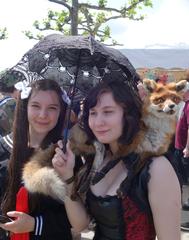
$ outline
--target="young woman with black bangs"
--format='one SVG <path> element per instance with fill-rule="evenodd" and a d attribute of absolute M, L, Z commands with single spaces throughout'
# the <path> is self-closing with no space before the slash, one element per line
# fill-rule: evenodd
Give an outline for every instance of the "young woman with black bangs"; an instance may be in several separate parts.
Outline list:
<path fill-rule="evenodd" d="M 83 125 L 89 139 L 92 141 L 96 140 L 105 145 L 106 149 L 105 157 L 99 167 L 95 176 L 91 182 L 89 178 L 90 174 L 91 161 L 87 162 L 85 166 L 80 173 L 80 180 L 76 190 L 78 195 L 82 192 L 85 196 L 84 204 L 80 196 L 75 200 L 68 195 L 65 202 L 66 209 L 71 223 L 74 228 L 81 231 L 87 227 L 92 217 L 96 223 L 94 240 L 155 240 L 156 236 L 160 240 L 180 240 L 180 214 L 181 194 L 179 182 L 175 172 L 169 161 L 165 156 L 155 157 L 142 161 L 135 152 L 125 156 L 124 153 L 117 161 L 113 157 L 119 149 L 119 144 L 124 145 L 126 149 L 140 129 L 141 107 L 142 102 L 137 91 L 132 84 L 124 83 L 120 81 L 114 81 L 109 75 L 109 83 L 102 82 L 90 91 L 84 103 L 83 116 Z M 53 164 L 57 172 L 61 175 L 62 179 L 70 178 L 73 174 L 73 170 L 75 163 L 75 157 L 68 144 L 66 153 L 63 153 L 61 149 L 62 145 L 59 143 L 60 148 L 57 148 L 53 160 Z M 72 182 L 67 186 L 72 190 Z M 83 193 L 83 186 L 86 187 Z M 88 181 L 88 187 L 85 186 Z M 93 180 L 97 177 L 96 181 Z"/>

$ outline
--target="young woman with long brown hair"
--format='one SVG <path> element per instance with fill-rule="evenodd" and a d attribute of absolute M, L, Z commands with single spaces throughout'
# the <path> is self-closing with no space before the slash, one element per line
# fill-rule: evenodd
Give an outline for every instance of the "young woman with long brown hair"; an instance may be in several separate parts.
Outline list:
<path fill-rule="evenodd" d="M 52 143 L 56 143 L 62 137 L 68 99 L 66 94 L 55 81 L 47 79 L 39 80 L 26 87 L 20 82 L 20 87 L 21 93 L 17 103 L 13 132 L 13 150 L 11 156 L 8 172 L 9 172 L 7 190 L 2 205 L 2 209 L 3 213 L 13 219 L 13 221 L 5 224 L 1 224 L 0 227 L 10 232 L 10 238 L 13 240 L 20 239 L 27 240 L 36 239 L 47 240 L 51 239 L 58 240 L 72 240 L 71 227 L 66 214 L 64 204 L 52 198 L 42 194 L 34 193 L 28 193 L 24 186 L 24 182 L 22 182 L 22 170 L 24 165 L 34 153 L 36 151 L 40 148 L 45 149 Z"/>

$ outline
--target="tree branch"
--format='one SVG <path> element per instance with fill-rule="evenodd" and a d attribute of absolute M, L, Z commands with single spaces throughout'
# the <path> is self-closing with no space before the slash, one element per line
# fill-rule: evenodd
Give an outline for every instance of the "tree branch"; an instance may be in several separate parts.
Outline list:
<path fill-rule="evenodd" d="M 127 8 L 125 6 L 124 11 L 129 11 L 131 9 L 135 7 L 139 4 L 145 1 L 143 0 L 138 0 L 138 2 L 136 2 L 131 5 Z"/>
<path fill-rule="evenodd" d="M 123 18 L 122 15 L 116 15 L 118 16 L 114 16 L 107 18 L 104 19 L 104 23 L 110 20 L 114 19 Z"/>
<path fill-rule="evenodd" d="M 48 1 L 56 3 L 62 5 L 68 9 L 70 13 L 71 9 L 72 10 L 71 6 L 62 0 L 48 0 Z"/>
<path fill-rule="evenodd" d="M 79 3 L 79 7 L 82 8 L 82 7 L 85 8 L 99 10 L 109 11 L 113 11 L 116 12 L 121 13 L 121 11 L 115 8 L 103 7 L 98 6 L 94 5 L 92 5 L 85 3 Z"/>
<path fill-rule="evenodd" d="M 123 18 L 122 15 L 116 15 L 118 16 L 114 16 L 107 18 L 104 19 L 104 23 L 109 21 L 113 19 L 116 19 Z M 143 19 L 143 16 L 136 18 L 133 16 L 129 16 L 131 17 L 127 16 L 124 18 L 129 18 L 127 19 L 138 21 Z"/>
<path fill-rule="evenodd" d="M 143 0 L 137 0 L 139 1 L 132 4 L 128 7 L 124 7 L 124 8 L 120 10 L 115 8 L 105 7 L 101 7 L 96 5 L 92 5 L 85 3 L 79 3 L 79 7 L 83 8 L 82 7 L 90 9 L 93 9 L 101 11 L 101 10 L 106 11 L 110 11 L 117 12 L 123 14 L 121 13 L 126 12 L 133 8 L 134 8 L 139 4 L 145 1 Z"/>
<path fill-rule="evenodd" d="M 84 27 L 78 27 L 78 30 L 83 30 L 87 32 L 89 32 L 89 29 L 88 29 Z"/>
<path fill-rule="evenodd" d="M 81 23 L 79 23 L 79 25 L 85 28 L 87 28 L 91 31 L 92 31 L 92 27 L 94 27 L 94 25 L 92 24 L 88 24 L 87 22 L 83 23 L 85 22 Z"/>

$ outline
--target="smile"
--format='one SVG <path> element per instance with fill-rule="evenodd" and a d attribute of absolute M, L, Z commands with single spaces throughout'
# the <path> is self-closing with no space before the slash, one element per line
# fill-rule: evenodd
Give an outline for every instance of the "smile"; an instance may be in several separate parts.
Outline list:
<path fill-rule="evenodd" d="M 102 135 L 108 132 L 108 130 L 104 130 L 106 131 L 96 131 L 96 134 L 101 135 Z"/>
<path fill-rule="evenodd" d="M 36 124 L 41 125 L 48 125 L 50 123 L 46 122 L 36 122 Z"/>

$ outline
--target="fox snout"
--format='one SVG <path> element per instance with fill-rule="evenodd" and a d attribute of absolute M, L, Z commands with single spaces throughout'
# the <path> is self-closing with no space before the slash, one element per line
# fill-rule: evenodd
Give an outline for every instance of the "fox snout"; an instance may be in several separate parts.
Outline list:
<path fill-rule="evenodd" d="M 167 103 L 169 104 L 165 104 L 163 110 L 163 112 L 171 115 L 175 114 L 177 111 L 177 106 L 179 106 L 174 103 Z"/>
<path fill-rule="evenodd" d="M 175 106 L 175 104 L 170 104 L 169 107 L 171 109 L 173 109 Z"/>

